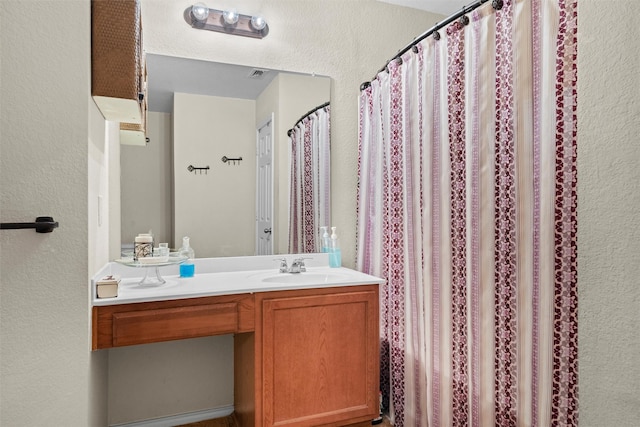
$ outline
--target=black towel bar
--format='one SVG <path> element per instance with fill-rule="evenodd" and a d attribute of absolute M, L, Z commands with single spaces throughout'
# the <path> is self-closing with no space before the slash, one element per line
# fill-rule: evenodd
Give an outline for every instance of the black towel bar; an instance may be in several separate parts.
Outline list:
<path fill-rule="evenodd" d="M 35 222 L 29 223 L 0 223 L 0 229 L 24 229 L 35 228 L 35 231 L 39 233 L 48 233 L 52 231 L 59 226 L 58 222 L 54 221 L 52 217 L 37 217 Z"/>

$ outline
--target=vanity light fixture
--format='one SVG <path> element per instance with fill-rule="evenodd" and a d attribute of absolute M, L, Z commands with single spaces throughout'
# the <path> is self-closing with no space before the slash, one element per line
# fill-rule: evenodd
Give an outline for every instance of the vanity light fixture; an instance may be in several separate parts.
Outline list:
<path fill-rule="evenodd" d="M 239 19 L 239 15 L 237 11 L 234 9 L 230 10 L 228 10 L 223 12 L 223 19 L 226 25 L 233 25 L 237 23 Z"/>
<path fill-rule="evenodd" d="M 258 31 L 262 31 L 266 26 L 266 21 L 260 16 L 253 16 L 251 19 L 251 25 L 254 29 Z"/>
<path fill-rule="evenodd" d="M 234 9 L 224 11 L 210 8 L 202 3 L 198 3 L 186 8 L 184 12 L 184 19 L 192 28 L 201 29 L 256 38 L 263 38 L 268 34 L 269 28 L 264 18 L 260 16 L 253 16 L 240 14 Z"/>
<path fill-rule="evenodd" d="M 191 14 L 192 12 L 194 18 L 199 21 L 206 21 L 209 15 L 209 9 L 205 4 L 201 3 L 195 3 L 191 8 Z"/>

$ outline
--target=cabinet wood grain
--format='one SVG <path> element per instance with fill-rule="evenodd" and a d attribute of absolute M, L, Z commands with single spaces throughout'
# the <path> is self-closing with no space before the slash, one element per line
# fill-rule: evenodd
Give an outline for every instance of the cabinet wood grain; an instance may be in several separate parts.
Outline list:
<path fill-rule="evenodd" d="M 224 304 L 212 304 L 173 308 L 164 308 L 151 310 L 117 313 L 113 314 L 113 346 L 122 346 L 152 342 L 209 336 L 236 332 L 238 323 L 237 303 L 228 303 Z"/>
<path fill-rule="evenodd" d="M 92 350 L 123 346 L 241 332 L 254 331 L 254 299 L 252 294 L 241 294 L 187 299 L 93 307 L 92 338 Z"/>
<path fill-rule="evenodd" d="M 260 362 L 256 364 L 256 426 L 339 426 L 368 421 L 375 417 L 379 408 L 378 397 L 379 382 L 378 285 L 265 293 L 256 296 L 256 336 L 256 354 L 260 353 Z"/>

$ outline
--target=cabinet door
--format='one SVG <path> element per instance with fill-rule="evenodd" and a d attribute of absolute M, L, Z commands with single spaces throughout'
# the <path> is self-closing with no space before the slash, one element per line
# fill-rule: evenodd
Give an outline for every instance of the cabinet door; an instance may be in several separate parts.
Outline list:
<path fill-rule="evenodd" d="M 142 106 L 140 98 L 141 92 L 145 98 L 146 89 L 142 78 L 144 74 L 144 55 L 142 47 L 142 29 L 140 0 L 126 0 L 114 1 L 92 0 L 91 5 L 92 18 L 91 49 L 92 85 L 91 90 L 93 98 L 106 120 L 135 124 L 142 124 Z"/>
<path fill-rule="evenodd" d="M 370 420 L 375 417 L 378 410 L 379 369 L 378 320 L 378 289 L 376 285 L 324 290 L 273 293 L 262 301 L 262 426 L 309 426 L 330 425 L 339 426 Z"/>

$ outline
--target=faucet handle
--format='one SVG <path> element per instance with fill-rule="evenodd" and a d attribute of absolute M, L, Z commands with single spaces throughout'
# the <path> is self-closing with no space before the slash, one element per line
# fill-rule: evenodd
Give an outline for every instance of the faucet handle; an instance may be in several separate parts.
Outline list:
<path fill-rule="evenodd" d="M 280 261 L 280 265 L 279 270 L 280 273 L 284 273 L 288 272 L 288 267 L 286 258 L 277 258 L 273 260 L 276 261 Z"/>
<path fill-rule="evenodd" d="M 292 269 L 294 266 L 296 267 L 298 272 L 304 272 L 306 271 L 306 267 L 304 261 L 306 259 L 312 259 L 310 258 L 301 257 L 301 258 L 294 259 L 293 263 L 292 264 Z"/>

